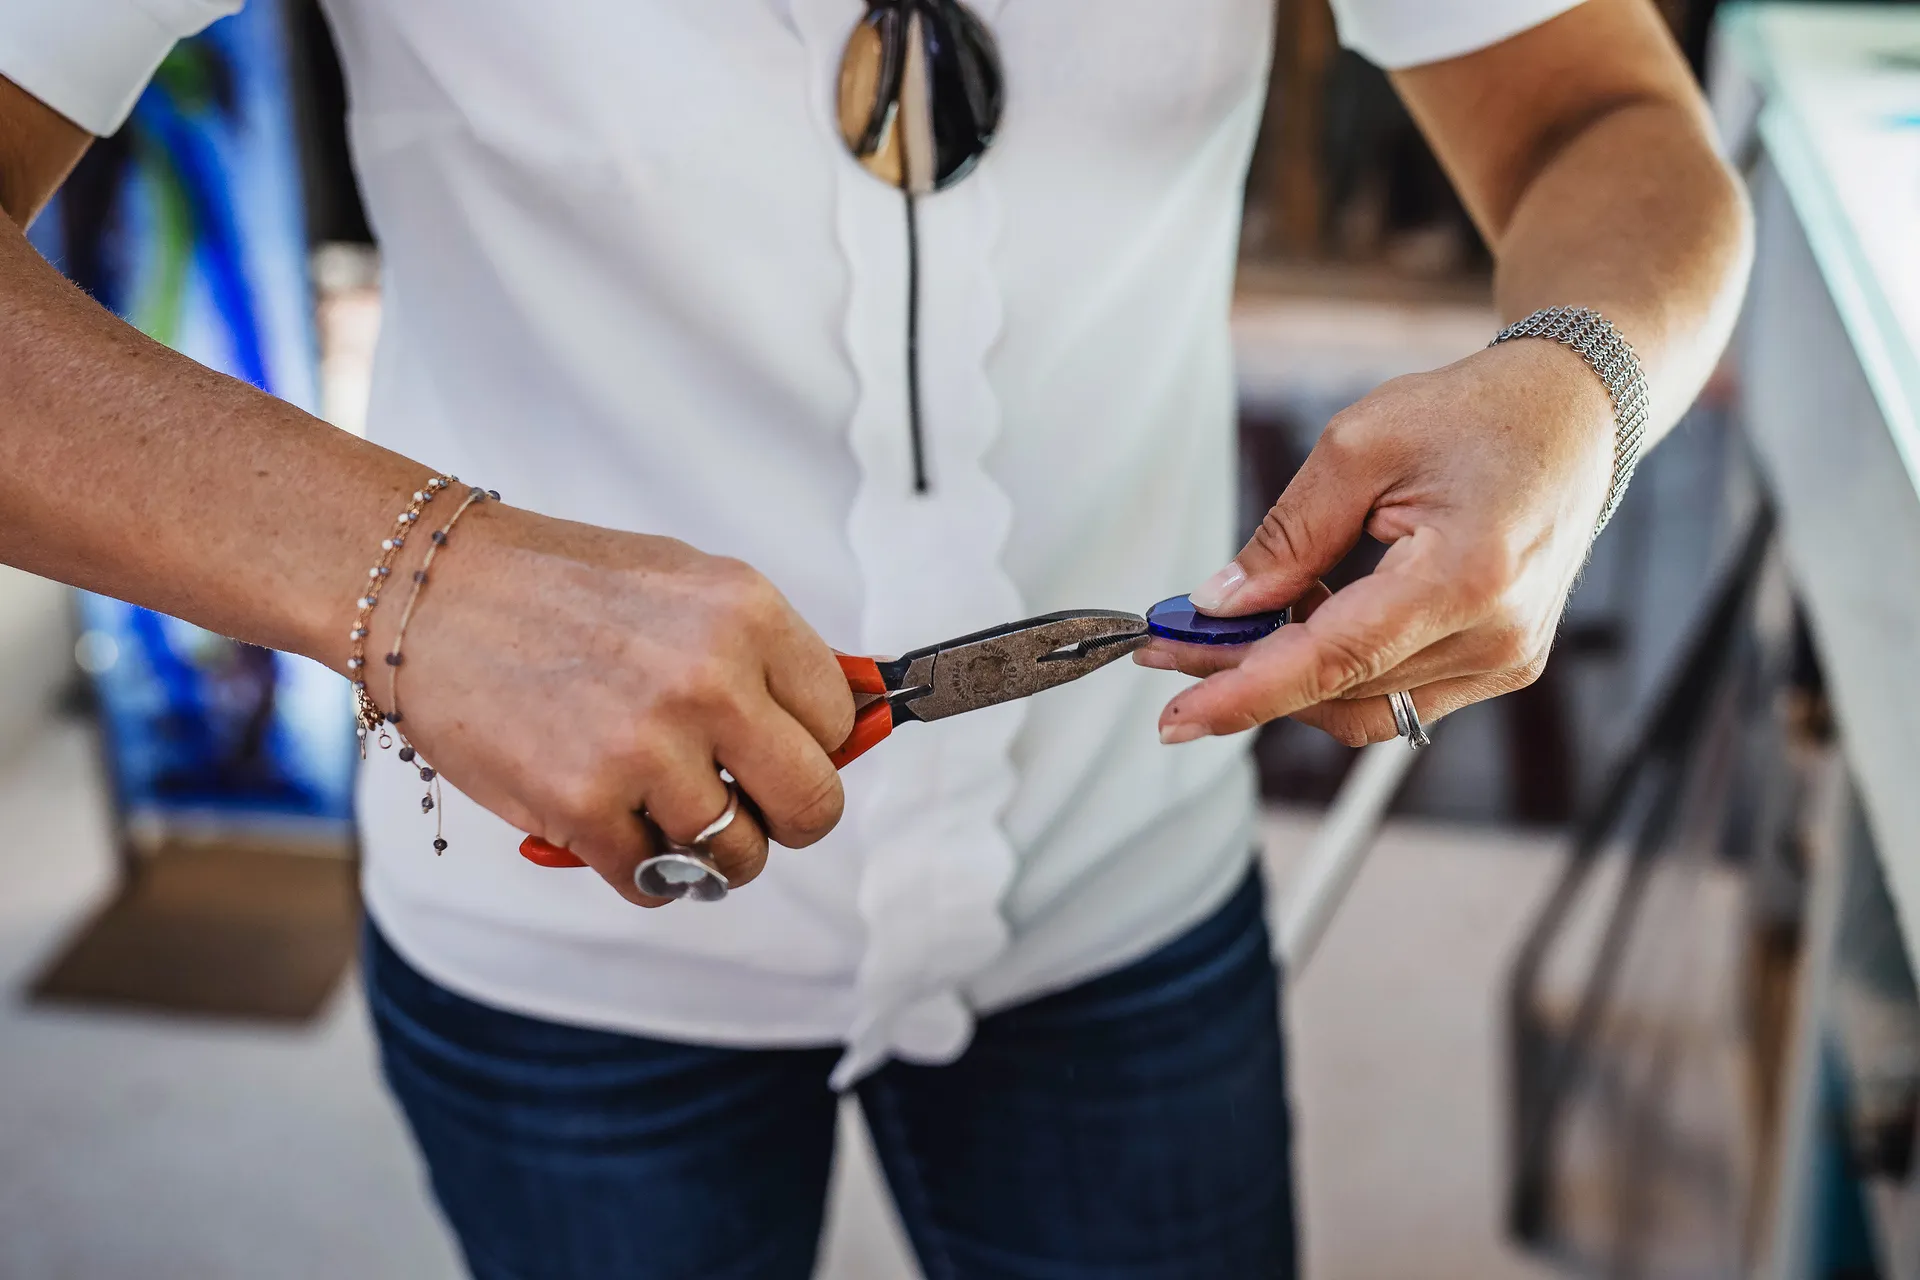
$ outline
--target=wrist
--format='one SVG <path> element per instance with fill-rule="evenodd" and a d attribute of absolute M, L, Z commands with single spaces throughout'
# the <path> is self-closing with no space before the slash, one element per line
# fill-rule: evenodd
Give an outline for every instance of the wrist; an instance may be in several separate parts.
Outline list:
<path fill-rule="evenodd" d="M 1615 513 L 1637 466 L 1648 427 L 1651 392 L 1637 353 L 1621 332 L 1602 313 L 1582 306 L 1557 306 L 1538 310 L 1502 329 L 1489 344 L 1490 350 L 1523 339 L 1533 340 L 1532 345 L 1556 347 L 1576 355 L 1607 394 L 1613 428 L 1608 487 L 1592 533 L 1596 538 Z"/>
<path fill-rule="evenodd" d="M 421 593 L 436 541 L 445 537 L 441 532 L 465 507 L 470 488 L 445 475 L 415 479 L 415 486 L 385 499 L 376 523 L 356 519 L 350 549 L 341 554 L 342 569 L 325 575 L 329 587 L 344 573 L 348 592 L 335 587 L 319 605 L 301 651 L 343 674 L 354 684 L 362 729 L 377 728 L 383 711 L 392 711 L 390 668 L 398 667 L 397 648 L 416 598 Z"/>
<path fill-rule="evenodd" d="M 400 629 L 402 614 L 412 589 L 412 576 L 422 569 L 430 543 L 430 535 L 444 519 L 446 513 L 437 509 L 448 501 L 445 497 L 426 507 L 404 532 L 390 523 L 375 546 L 384 547 L 384 542 L 397 536 L 401 544 L 394 549 L 387 576 L 376 583 L 363 573 L 359 583 L 364 594 L 347 606 L 356 612 L 349 629 L 333 639 L 338 655 L 332 665 L 344 666 L 347 654 L 357 649 L 363 654 L 364 666 L 346 671 L 349 679 L 364 684 L 376 708 L 389 714 L 394 710 L 388 689 L 388 668 L 383 659 L 391 651 Z M 378 602 L 369 613 L 359 608 L 371 594 Z M 368 557 L 370 564 L 376 553 L 370 547 Z M 364 634 L 355 645 L 355 636 L 364 628 Z"/>
<path fill-rule="evenodd" d="M 1537 472 L 1544 477 L 1560 477 L 1561 505 L 1558 518 L 1594 529 L 1604 509 L 1613 479 L 1618 426 L 1606 388 L 1579 354 L 1554 342 L 1531 341 L 1490 346 L 1470 359 L 1480 368 L 1482 395 L 1495 396 L 1517 408 L 1507 419 L 1509 429 L 1527 432 Z"/>

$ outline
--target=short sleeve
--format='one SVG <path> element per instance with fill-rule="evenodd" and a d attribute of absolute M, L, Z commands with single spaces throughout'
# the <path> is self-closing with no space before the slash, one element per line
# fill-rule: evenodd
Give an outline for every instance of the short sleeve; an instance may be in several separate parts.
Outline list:
<path fill-rule="evenodd" d="M 244 0 L 5 0 L 0 5 L 0 74 L 97 137 L 113 133 L 125 121 L 140 93 L 174 43 L 239 9 Z"/>
<path fill-rule="evenodd" d="M 1383 68 L 1398 69 L 1446 59 L 1486 48 L 1576 7 L 1584 0 L 1331 0 L 1341 43 Z"/>

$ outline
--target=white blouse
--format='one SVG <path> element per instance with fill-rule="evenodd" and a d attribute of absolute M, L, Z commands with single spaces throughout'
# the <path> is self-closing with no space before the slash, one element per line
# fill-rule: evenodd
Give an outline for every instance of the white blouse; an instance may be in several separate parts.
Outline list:
<path fill-rule="evenodd" d="M 901 198 L 846 155 L 831 113 L 839 57 L 862 0 L 329 0 L 349 85 L 353 152 L 383 253 L 385 306 L 368 425 L 380 443 L 553 515 L 674 537 L 757 565 L 837 649 L 888 655 L 1022 616 L 1071 607 L 1139 609 L 1198 584 L 1233 552 L 1235 384 L 1227 328 L 1244 172 L 1265 99 L 1271 0 L 973 0 L 1003 52 L 1008 104 L 996 144 L 971 177 L 921 203 L 921 364 L 932 492 L 912 492 L 904 365 L 906 244 Z M 776 852 L 760 880 L 719 904 L 639 912 L 588 872 L 543 870 L 516 855 L 519 832 L 450 790 L 442 814 L 451 851 L 436 859 L 413 772 L 386 755 L 371 759 L 360 787 L 367 905 L 402 954 L 449 988 L 537 1016 L 679 1039 L 750 1046 L 843 1044 L 839 1086 L 889 1059 L 946 1062 L 965 1049 L 975 1016 L 1079 981 L 1143 955 L 1211 912 L 1248 871 L 1255 797 L 1243 739 L 1160 747 L 1156 715 L 1179 678 L 1120 664 L 1038 698 L 903 731 L 846 770 L 846 820 L 817 847 Z M 16 0 L 0 8 L 0 72 L 96 134 L 115 129 L 171 42 L 237 6 L 237 0 Z M 1335 0 L 1344 40 L 1388 65 L 1425 62 L 1485 46 L 1571 7 L 1573 0 Z"/>

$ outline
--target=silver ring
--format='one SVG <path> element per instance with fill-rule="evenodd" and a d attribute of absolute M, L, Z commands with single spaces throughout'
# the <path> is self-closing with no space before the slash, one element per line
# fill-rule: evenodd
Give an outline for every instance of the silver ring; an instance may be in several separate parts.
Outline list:
<path fill-rule="evenodd" d="M 728 828 L 737 815 L 739 808 L 739 791 L 733 783 L 727 783 L 728 803 L 722 814 L 704 828 L 690 841 L 690 847 L 704 851 L 708 842 Z"/>
<path fill-rule="evenodd" d="M 1397 736 L 1407 738 L 1410 749 L 1417 750 L 1430 745 L 1431 740 L 1420 720 L 1410 691 L 1398 691 L 1387 695 L 1394 718 Z"/>
<path fill-rule="evenodd" d="M 727 785 L 729 799 L 725 810 L 684 846 L 668 842 L 669 847 L 639 864 L 634 873 L 636 888 L 650 896 L 676 900 L 717 901 L 727 896 L 731 886 L 726 877 L 708 857 L 708 844 L 733 822 L 739 812 L 739 791 L 730 781 Z M 660 829 L 649 820 L 649 825 L 656 833 Z"/>

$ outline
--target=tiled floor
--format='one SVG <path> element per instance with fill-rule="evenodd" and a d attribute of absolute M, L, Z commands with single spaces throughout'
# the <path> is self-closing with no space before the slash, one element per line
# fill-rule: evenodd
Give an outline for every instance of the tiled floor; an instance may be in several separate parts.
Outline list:
<path fill-rule="evenodd" d="M 1309 1280 L 1526 1280 L 1550 1273 L 1508 1247 L 1498 1233 L 1503 1074 L 1498 1056 L 1503 968 L 1559 863 L 1551 843 L 1466 826 L 1391 823 L 1316 955 L 1292 990 L 1289 1018 L 1306 1261 Z M 1310 830 L 1310 818 L 1276 815 L 1266 825 L 1268 856 L 1283 894 L 1286 863 Z"/>
<path fill-rule="evenodd" d="M 431 1280 L 460 1274 L 454 1255 L 421 1187 L 415 1162 L 375 1076 L 358 990 L 348 985 L 315 1028 L 289 1033 L 27 1008 L 12 993 L 0 1004 L 0 1280 Z M 1538 842 L 1464 828 L 1392 827 L 1293 999 L 1294 1065 L 1308 1272 L 1315 1280 L 1516 1280 L 1541 1273 L 1500 1245 L 1495 1232 L 1497 1153 L 1496 985 L 1506 951 L 1552 872 L 1553 854 Z M 106 887 L 109 863 L 85 736 L 71 728 L 49 732 L 0 768 L 0 809 L 11 837 L 0 848 L 0 989 L 13 993 Z M 905 1280 L 912 1275 L 857 1144 L 844 1165 L 820 1275 L 836 1280 Z M 1278 882 L 1311 825 L 1307 817 L 1274 815 L 1267 832 Z"/>

